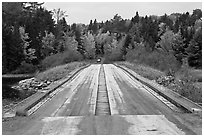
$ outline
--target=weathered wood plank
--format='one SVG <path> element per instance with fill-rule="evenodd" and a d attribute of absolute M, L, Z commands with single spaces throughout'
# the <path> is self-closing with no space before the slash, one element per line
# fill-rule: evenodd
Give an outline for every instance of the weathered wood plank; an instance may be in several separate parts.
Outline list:
<path fill-rule="evenodd" d="M 125 134 L 128 135 L 128 134 L 133 135 L 182 135 L 186 134 L 173 123 L 167 120 L 164 115 L 127 115 L 123 116 L 119 115 L 109 116 L 111 115 L 107 115 L 105 116 L 93 116 L 85 117 L 81 116 L 73 117 L 47 117 L 42 120 L 44 124 L 43 128 L 42 129 L 41 134 L 46 135 L 73 135 L 78 134 L 89 135 L 93 134 L 98 135 L 116 135 L 120 134 L 121 135 Z"/>

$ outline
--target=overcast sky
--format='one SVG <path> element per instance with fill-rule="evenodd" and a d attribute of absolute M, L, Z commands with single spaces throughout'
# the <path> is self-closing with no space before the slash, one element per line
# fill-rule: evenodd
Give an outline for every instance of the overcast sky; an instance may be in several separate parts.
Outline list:
<path fill-rule="evenodd" d="M 71 2 L 45 2 L 44 7 L 49 10 L 57 9 L 59 8 L 66 12 L 68 16 L 66 20 L 68 24 L 77 23 L 81 23 L 88 24 L 92 18 L 92 20 L 97 19 L 97 21 L 105 21 L 111 19 L 115 14 L 119 14 L 124 19 L 130 19 L 134 16 L 136 11 L 138 11 L 140 16 L 151 15 L 164 15 L 165 13 L 168 15 L 172 13 L 183 13 L 188 11 L 191 15 L 194 9 L 202 9 L 202 3 L 200 2 L 143 2 L 126 2 L 128 3 L 122 2 L 95 2 L 97 3 L 91 2 L 75 2 L 77 3 Z"/>

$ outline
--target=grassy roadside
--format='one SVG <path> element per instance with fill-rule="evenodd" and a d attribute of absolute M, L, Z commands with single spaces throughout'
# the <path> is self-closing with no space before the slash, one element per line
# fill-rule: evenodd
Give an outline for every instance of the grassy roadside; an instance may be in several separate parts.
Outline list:
<path fill-rule="evenodd" d="M 152 68 L 152 67 L 139 64 L 130 63 L 130 62 L 125 61 L 123 62 L 117 62 L 117 64 L 126 66 L 127 67 L 138 73 L 140 75 L 151 80 L 155 80 L 162 76 L 165 76 L 165 73 L 159 70 Z"/>
<path fill-rule="evenodd" d="M 41 81 L 55 81 L 63 78 L 69 74 L 69 73 L 75 69 L 88 64 L 87 62 L 72 62 L 70 63 L 54 67 L 40 73 L 35 76 L 35 78 Z"/>
<path fill-rule="evenodd" d="M 162 82 L 162 85 L 168 88 L 193 101 L 194 102 L 198 103 L 202 103 L 202 70 L 197 70 L 190 68 L 181 68 L 181 69 L 177 71 L 173 77 L 173 81 L 172 81 L 167 84 L 165 83 L 164 85 Z M 167 77 L 167 73 L 166 75 L 165 72 L 152 68 L 152 67 L 141 64 L 136 64 L 125 61 L 123 62 L 117 62 L 117 64 L 126 66 L 127 67 L 131 69 L 140 75 L 151 80 L 154 80 L 156 83 L 158 80 L 159 79 Z"/>

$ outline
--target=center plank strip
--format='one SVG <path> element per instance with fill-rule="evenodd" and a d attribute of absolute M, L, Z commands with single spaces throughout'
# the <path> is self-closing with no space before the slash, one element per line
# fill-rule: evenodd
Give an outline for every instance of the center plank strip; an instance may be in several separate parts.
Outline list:
<path fill-rule="evenodd" d="M 108 96 L 107 92 L 106 83 L 104 70 L 103 65 L 102 65 L 100 69 L 99 77 L 99 81 L 98 90 L 97 96 L 96 111 L 96 115 L 109 115 L 111 114 L 110 111 Z"/>

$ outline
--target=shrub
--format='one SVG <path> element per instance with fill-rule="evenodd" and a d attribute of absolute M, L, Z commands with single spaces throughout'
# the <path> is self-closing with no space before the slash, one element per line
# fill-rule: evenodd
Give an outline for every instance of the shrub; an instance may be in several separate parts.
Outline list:
<path fill-rule="evenodd" d="M 75 51 L 66 51 L 62 53 L 58 53 L 47 57 L 43 60 L 42 59 L 41 66 L 42 68 L 40 69 L 44 70 L 48 68 L 51 68 L 56 66 L 61 65 L 75 61 L 79 61 L 82 60 L 82 56 L 79 52 Z"/>
<path fill-rule="evenodd" d="M 54 52 L 55 37 L 52 32 L 48 33 L 49 32 L 45 31 L 45 35 L 42 39 L 42 52 L 41 50 L 42 54 L 43 58 L 44 57 L 49 55 Z"/>
<path fill-rule="evenodd" d="M 181 65 L 180 64 L 176 59 L 173 54 L 170 53 L 168 54 L 164 52 L 159 50 L 155 50 L 151 52 L 147 51 L 146 50 L 144 46 L 139 45 L 134 49 L 129 50 L 126 56 L 127 61 L 133 62 L 136 63 L 144 64 L 152 67 L 158 69 L 167 73 L 174 71 L 174 72 L 178 70 L 179 69 Z"/>
<path fill-rule="evenodd" d="M 190 69 L 186 68 L 186 69 L 183 68 L 177 72 L 178 73 L 176 74 L 180 76 L 177 76 L 176 84 L 177 82 L 177 92 L 182 95 L 186 97 L 195 102 L 199 102 L 198 103 L 202 102 L 202 90 L 201 88 L 196 86 L 195 83 L 196 81 L 195 76 L 193 76 Z"/>
<path fill-rule="evenodd" d="M 26 63 L 24 60 L 21 64 L 15 71 L 11 72 L 13 74 L 23 74 L 34 73 L 37 69 L 37 67 L 32 64 Z"/>
<path fill-rule="evenodd" d="M 176 75 L 176 79 L 180 79 L 184 81 L 198 82 L 202 82 L 202 70 L 200 69 L 192 69 L 194 68 L 184 66 L 184 67 L 182 66 L 180 70 L 179 68 L 179 72 L 178 70 L 175 75 Z"/>
<path fill-rule="evenodd" d="M 124 61 L 125 57 L 124 59 L 126 51 L 126 47 L 125 47 L 127 43 L 127 39 L 128 38 L 124 37 L 119 41 L 117 43 L 114 39 L 113 42 L 112 41 L 111 45 L 109 49 L 110 50 L 108 53 L 108 48 L 106 47 L 107 49 L 105 53 L 105 61 L 103 62 L 108 63 L 115 61 Z"/>
<path fill-rule="evenodd" d="M 115 50 L 114 50 L 110 53 L 112 54 L 106 55 L 105 54 L 105 58 L 104 63 L 110 63 L 114 61 L 122 61 L 123 60 L 122 55 L 119 49 Z"/>
<path fill-rule="evenodd" d="M 182 65 L 182 66 L 175 74 L 175 78 L 174 91 L 178 92 L 180 95 L 184 96 L 193 101 L 198 103 L 202 102 L 202 88 L 196 85 L 195 83 L 203 81 L 202 80 L 202 74 L 201 76 L 202 71 L 201 70 L 197 70 L 193 69 L 186 65 Z"/>

